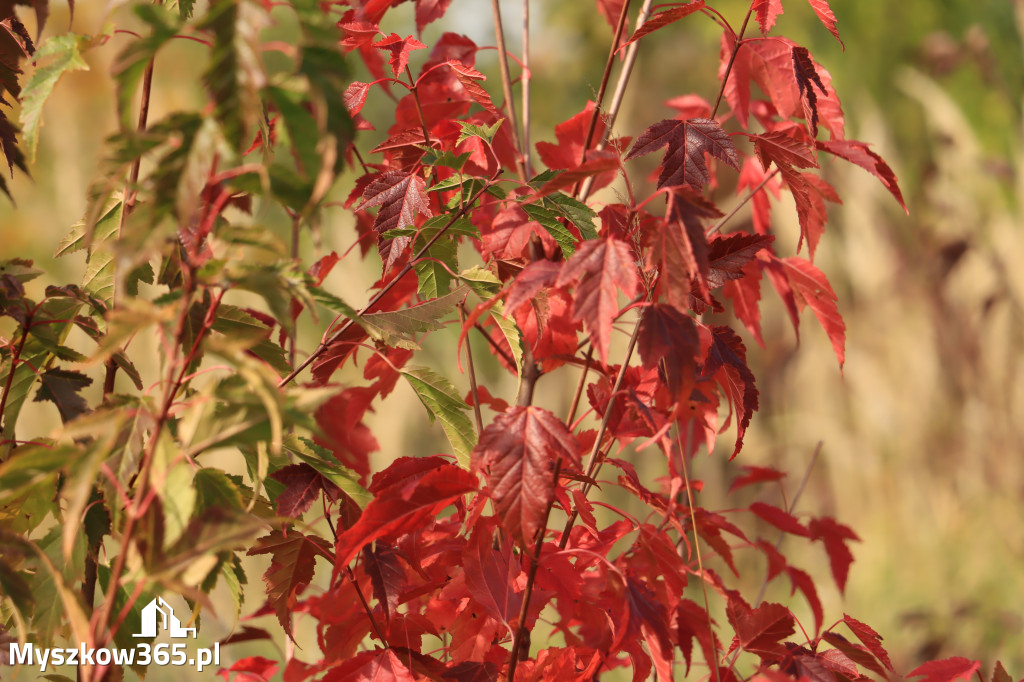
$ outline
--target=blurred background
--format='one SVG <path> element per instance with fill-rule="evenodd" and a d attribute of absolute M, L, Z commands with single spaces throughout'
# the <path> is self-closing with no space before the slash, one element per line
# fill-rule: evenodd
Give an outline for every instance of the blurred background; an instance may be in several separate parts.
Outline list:
<path fill-rule="evenodd" d="M 1022 107 L 1024 92 L 1024 0 L 952 0 L 910 3 L 831 0 L 846 50 L 819 23 L 808 3 L 788 0 L 774 32 L 803 44 L 830 73 L 845 109 L 848 137 L 871 143 L 897 173 L 910 213 L 908 217 L 873 176 L 845 163 L 826 163 L 824 173 L 845 203 L 834 208 L 815 261 L 833 283 L 847 327 L 847 362 L 840 373 L 829 342 L 809 311 L 803 316 L 799 349 L 788 318 L 767 286 L 763 295 L 764 349 L 743 333 L 762 399 L 737 464 L 771 465 L 791 473 L 783 485 L 792 496 L 819 440 L 824 444 L 796 512 L 831 515 L 860 535 L 845 597 L 837 594 L 822 548 L 788 539 L 783 552 L 817 579 L 828 624 L 846 612 L 880 631 L 898 669 L 906 671 L 927 658 L 959 655 L 982 659 L 985 674 L 999 658 L 1015 678 L 1024 674 L 1024 268 L 1013 265 L 1024 257 Z M 91 69 L 66 75 L 46 107 L 38 157 L 30 179 L 18 174 L 10 184 L 16 204 L 0 198 L 0 257 L 32 257 L 56 279 L 79 281 L 81 259 L 52 260 L 53 247 L 84 211 L 89 184 L 100 163 L 103 139 L 115 127 L 109 63 L 131 36 L 116 34 L 84 56 Z M 533 140 L 553 139 L 553 125 L 578 112 L 597 88 L 611 30 L 590 0 L 543 2 L 532 2 Z M 645 42 L 616 132 L 634 136 L 652 122 L 676 114 L 662 101 L 693 92 L 713 101 L 717 92 L 718 26 L 697 14 Z M 153 116 L 203 103 L 199 82 L 205 47 L 178 40 L 158 61 Z M 447 19 L 424 32 L 428 45 L 445 29 L 466 33 L 483 46 L 494 44 L 489 4 L 479 0 L 452 0 Z M 386 458 L 408 451 L 427 422 L 400 389 L 390 409 L 410 411 L 407 430 L 375 428 Z M 74 30 L 98 35 L 133 24 L 118 4 L 77 3 Z M 695 461 L 695 476 L 707 482 L 703 504 L 715 509 L 737 469 L 717 456 Z M 794 255 L 798 230 L 787 194 L 775 206 L 779 255 Z M 367 282 L 350 279 L 329 284 L 355 306 L 365 300 Z M 43 405 L 29 403 L 25 417 L 43 432 L 59 422 Z M 324 232 L 324 248 L 345 250 L 354 234 L 343 225 Z M 411 5 L 390 13 L 382 30 L 410 33 Z M 734 26 L 740 23 L 748 3 L 737 0 L 711 2 Z M 492 51 L 478 56 L 496 102 L 502 98 Z M 54 2 L 46 35 L 62 34 L 69 27 L 66 7 Z M 519 9 L 505 0 L 509 47 L 518 52 Z M 388 99 L 370 97 L 366 118 L 387 117 Z M 750 494 L 779 505 L 778 492 L 767 488 Z M 720 205 L 730 206 L 731 180 L 723 180 Z M 352 184 L 345 178 L 334 192 L 344 198 Z M 254 574 L 252 608 L 263 585 Z"/>

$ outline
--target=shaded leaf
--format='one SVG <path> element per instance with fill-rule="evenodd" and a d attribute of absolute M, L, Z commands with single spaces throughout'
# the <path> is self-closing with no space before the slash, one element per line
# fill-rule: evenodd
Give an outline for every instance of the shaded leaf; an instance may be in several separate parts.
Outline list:
<path fill-rule="evenodd" d="M 637 347 L 644 367 L 657 367 L 672 397 L 677 400 L 689 399 L 689 390 L 695 381 L 700 343 L 696 325 L 692 318 L 671 305 L 654 304 L 644 309 L 637 338 Z"/>
<path fill-rule="evenodd" d="M 466 412 L 467 406 L 451 383 L 444 377 L 425 367 L 417 367 L 402 370 L 402 374 L 413 388 L 420 400 L 427 409 L 430 418 L 439 420 L 460 465 L 465 468 L 469 468 L 471 451 L 476 442 L 476 434 L 472 422 Z"/>
<path fill-rule="evenodd" d="M 89 410 L 87 402 L 78 392 L 93 383 L 91 378 L 77 371 L 54 368 L 39 375 L 40 387 L 34 400 L 40 402 L 47 400 L 54 403 L 57 407 L 61 417 L 62 422 L 66 423 Z"/>
<path fill-rule="evenodd" d="M 761 502 L 755 502 L 750 505 L 750 510 L 758 516 L 783 532 L 806 537 L 811 537 L 811 532 L 790 513 L 777 507 Z"/>
<path fill-rule="evenodd" d="M 952 680 L 961 679 L 969 680 L 981 666 L 980 661 L 972 660 L 962 657 L 953 657 L 944 659 L 926 662 L 908 673 L 907 678 L 923 677 L 922 682 L 952 682 Z"/>
<path fill-rule="evenodd" d="M 415 341 L 414 335 L 443 328 L 442 318 L 452 313 L 457 305 L 465 298 L 467 291 L 466 286 L 461 286 L 445 296 L 411 307 L 393 311 L 364 314 L 357 319 L 371 337 L 393 347 L 400 348 L 415 349 L 420 347 Z"/>
<path fill-rule="evenodd" d="M 271 564 L 264 575 L 264 581 L 267 586 L 268 603 L 272 606 L 283 629 L 291 636 L 291 614 L 294 610 L 299 596 L 313 578 L 315 560 L 318 555 L 333 563 L 334 557 L 328 549 L 328 543 L 321 538 L 305 535 L 291 528 L 286 535 L 282 531 L 274 530 L 269 534 L 258 539 L 253 547 L 246 552 L 248 556 L 263 554 L 270 554 L 272 558 Z"/>
<path fill-rule="evenodd" d="M 758 410 L 758 392 L 755 385 L 755 378 L 746 363 L 746 349 L 740 338 L 730 327 L 715 325 L 712 329 L 712 342 L 703 370 L 704 377 L 713 377 L 722 389 L 737 416 L 737 437 L 734 450 L 730 458 L 735 457 L 742 447 L 743 437 L 754 411 Z"/>
<path fill-rule="evenodd" d="M 278 512 L 282 516 L 298 519 L 303 515 L 324 492 L 330 500 L 337 499 L 340 489 L 307 463 L 288 465 L 272 473 L 270 477 L 284 484 L 286 489 L 276 497 L 275 502 Z"/>
<path fill-rule="evenodd" d="M 69 71 L 88 70 L 88 64 L 82 59 L 81 50 L 88 47 L 90 41 L 89 37 L 66 34 L 49 38 L 41 44 L 35 55 L 36 62 L 51 58 L 45 65 L 37 68 L 26 84 L 21 96 L 21 105 L 20 120 L 24 145 L 28 163 L 34 163 L 40 130 L 42 123 L 41 118 L 42 108 L 60 77 Z"/>

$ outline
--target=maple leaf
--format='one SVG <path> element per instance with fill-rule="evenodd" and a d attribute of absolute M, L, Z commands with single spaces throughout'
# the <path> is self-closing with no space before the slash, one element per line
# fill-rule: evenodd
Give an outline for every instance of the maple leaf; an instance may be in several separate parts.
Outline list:
<path fill-rule="evenodd" d="M 393 170 L 385 172 L 370 183 L 363 192 L 363 201 L 358 209 L 380 206 L 373 226 L 378 235 L 378 247 L 384 261 L 384 273 L 388 271 L 411 241 L 412 236 L 402 236 L 387 240 L 382 236 L 389 231 L 413 226 L 416 212 L 428 218 L 432 216 L 426 191 L 426 184 L 423 178 L 410 172 Z"/>
<path fill-rule="evenodd" d="M 663 304 L 654 304 L 644 309 L 637 340 L 637 347 L 644 367 L 658 367 L 673 400 L 687 400 L 694 381 L 700 342 L 694 320 L 671 305 Z"/>
<path fill-rule="evenodd" d="M 753 260 L 758 251 L 768 247 L 775 238 L 771 235 L 760 235 L 738 232 L 722 236 L 718 236 L 709 241 L 707 284 L 709 288 L 717 288 L 722 286 L 728 281 L 739 279 L 746 275 L 745 266 Z"/>
<path fill-rule="evenodd" d="M 399 604 L 400 595 L 405 586 L 405 572 L 402 567 L 393 548 L 382 542 L 378 542 L 371 550 L 369 545 L 363 547 L 364 569 L 370 577 L 374 595 L 381 606 L 387 622 L 393 617 Z"/>
<path fill-rule="evenodd" d="M 704 377 L 713 377 L 721 387 L 737 416 L 737 437 L 735 447 L 730 459 L 734 458 L 742 448 L 743 436 L 753 414 L 758 408 L 758 393 L 753 375 L 746 363 L 746 350 L 740 337 L 728 326 L 714 325 L 712 329 L 712 342 L 703 370 Z"/>
<path fill-rule="evenodd" d="M 792 585 L 791 596 L 798 588 L 803 593 L 811 608 L 815 621 L 815 633 L 820 631 L 824 618 L 824 611 L 813 580 L 809 574 L 797 568 L 787 565 L 785 569 Z"/>
<path fill-rule="evenodd" d="M 383 488 L 370 487 L 375 496 L 364 509 L 357 522 L 338 537 L 336 547 L 338 558 L 336 569 L 347 566 L 359 553 L 365 545 L 379 538 L 394 539 L 420 526 L 426 519 L 434 517 L 450 504 L 464 495 L 477 489 L 475 478 L 467 471 L 451 464 L 444 463 L 433 467 L 429 472 L 410 481 L 394 483 Z M 396 463 L 384 471 L 390 471 L 400 464 Z"/>
<path fill-rule="evenodd" d="M 322 678 L 323 682 L 407 682 L 415 682 L 416 677 L 410 669 L 399 657 L 391 647 L 383 650 L 363 651 L 331 670 Z"/>
<path fill-rule="evenodd" d="M 781 168 L 784 166 L 800 168 L 817 168 L 818 164 L 814 156 L 813 149 L 806 143 L 782 131 L 774 131 L 762 134 L 749 136 L 754 140 L 755 150 L 763 168 L 768 169 L 773 161 Z"/>
<path fill-rule="evenodd" d="M 775 506 L 760 502 L 756 502 L 750 505 L 750 510 L 758 516 L 783 532 L 810 538 L 811 532 L 790 513 Z"/>
<path fill-rule="evenodd" d="M 833 645 L 835 649 L 828 651 L 835 651 L 841 653 L 857 665 L 862 666 L 876 673 L 887 680 L 889 677 L 884 666 L 880 664 L 878 659 L 864 646 L 851 642 L 841 635 L 830 631 L 826 631 L 821 634 L 822 639 Z"/>
<path fill-rule="evenodd" d="M 739 279 L 727 281 L 723 286 L 723 295 L 732 302 L 733 308 L 737 318 L 741 321 L 760 346 L 764 347 L 764 342 L 761 331 L 759 302 L 761 297 L 760 290 L 760 283 L 762 275 L 758 259 L 754 259 L 745 265 L 743 276 Z"/>
<path fill-rule="evenodd" d="M 218 670 L 218 675 L 225 680 L 234 680 L 234 682 L 261 682 L 273 677 L 279 666 L 277 662 L 258 656 L 251 656 L 237 660 L 230 668 Z"/>
<path fill-rule="evenodd" d="M 549 168 L 566 170 L 579 166 L 584 160 L 584 144 L 586 140 L 586 133 L 593 116 L 595 104 L 589 99 L 583 110 L 565 121 L 556 125 L 555 130 L 557 144 L 543 141 L 537 143 L 536 148 L 541 159 Z M 605 125 L 603 116 L 598 116 L 593 139 L 598 140 L 602 139 L 605 129 Z"/>
<path fill-rule="evenodd" d="M 745 650 L 759 655 L 766 659 L 772 659 L 785 656 L 788 650 L 780 641 L 795 631 L 793 614 L 785 606 L 775 603 L 764 603 L 752 609 L 739 598 L 730 596 L 726 611 L 728 619 L 735 629 L 739 646 Z"/>
<path fill-rule="evenodd" d="M 284 467 L 271 474 L 272 478 L 286 485 L 285 490 L 279 494 L 275 500 L 279 515 L 291 518 L 300 518 L 313 504 L 322 491 L 332 500 L 337 498 L 340 490 L 334 483 L 327 479 L 309 464 L 301 463 Z"/>
<path fill-rule="evenodd" d="M 473 452 L 473 470 L 483 472 L 496 513 L 506 531 L 524 547 L 531 542 L 547 517 L 548 509 L 554 498 L 553 471 L 556 463 L 564 459 L 579 468 L 579 445 L 563 422 L 548 410 L 532 406 L 516 406 L 496 417 L 483 431 Z"/>
<path fill-rule="evenodd" d="M 426 49 L 425 45 L 411 36 L 403 38 L 394 33 L 372 44 L 375 48 L 389 51 L 391 55 L 388 61 L 396 78 L 406 69 L 411 50 Z"/>
<path fill-rule="evenodd" d="M 710 154 L 736 169 L 740 169 L 737 151 L 730 137 L 715 120 L 703 118 L 685 120 L 667 119 L 654 124 L 638 136 L 625 159 L 629 160 L 655 151 L 667 145 L 667 150 L 662 162 L 662 170 L 658 180 L 658 188 L 687 184 L 699 192 L 711 177 L 703 155 Z"/>
<path fill-rule="evenodd" d="M 78 393 L 84 388 L 93 383 L 91 378 L 77 371 L 56 368 L 52 368 L 39 375 L 40 385 L 34 401 L 41 402 L 45 400 L 52 402 L 57 406 L 62 422 L 66 423 L 89 411 L 88 402 Z"/>
<path fill-rule="evenodd" d="M 659 29 L 669 25 L 693 13 L 704 9 L 705 5 L 704 0 L 695 0 L 688 4 L 674 7 L 650 16 L 635 32 L 624 45 L 627 45 Z"/>
<path fill-rule="evenodd" d="M 887 652 L 881 644 L 882 637 L 869 626 L 853 618 L 844 613 L 843 621 L 864 645 L 885 667 L 890 672 L 895 671 Z"/>
<path fill-rule="evenodd" d="M 760 29 L 763 35 L 767 34 L 775 24 L 777 16 L 783 13 L 782 0 L 754 0 L 753 9 L 756 14 Z"/>
<path fill-rule="evenodd" d="M 380 445 L 373 434 L 363 421 L 366 412 L 370 410 L 372 401 L 376 395 L 376 391 L 366 386 L 355 386 L 343 390 L 318 408 L 314 416 L 324 435 L 316 438 L 317 442 L 332 450 L 336 458 L 359 475 L 362 482 L 369 476 L 369 454 L 380 449 Z"/>
<path fill-rule="evenodd" d="M 845 587 L 850 566 L 854 559 L 847 545 L 849 541 L 859 541 L 859 537 L 847 526 L 827 517 L 819 517 L 811 521 L 808 527 L 811 539 L 821 540 L 824 544 L 829 557 L 833 575 L 841 593 L 845 593 Z"/>
<path fill-rule="evenodd" d="M 416 0 L 416 19 L 417 31 L 421 33 L 428 24 L 443 17 L 448 8 L 451 0 Z"/>
<path fill-rule="evenodd" d="M 736 477 L 730 486 L 729 493 L 751 484 L 780 480 L 788 475 L 771 467 L 763 467 L 751 465 L 744 465 L 743 468 L 746 473 Z"/>
<path fill-rule="evenodd" d="M 658 265 L 659 283 L 669 303 L 681 309 L 686 309 L 689 305 L 691 292 L 696 284 L 703 297 L 710 297 L 706 279 L 708 272 L 706 234 L 697 220 L 662 220 L 660 229 L 654 230 L 650 237 L 652 254 Z"/>
<path fill-rule="evenodd" d="M 514 555 L 512 544 L 505 542 L 501 549 L 493 548 L 493 534 L 476 530 L 463 555 L 466 585 L 474 600 L 480 604 L 491 616 L 507 626 L 510 633 L 514 634 L 514 624 L 518 619 L 523 599 L 522 593 L 516 591 L 514 587 L 523 571 L 519 559 Z"/>
<path fill-rule="evenodd" d="M 812 8 L 822 23 L 829 31 L 840 43 L 845 51 L 845 45 L 839 36 L 836 24 L 837 20 L 830 7 L 828 0 L 808 0 Z"/>
<path fill-rule="evenodd" d="M 792 52 L 793 68 L 805 114 L 804 118 L 808 123 L 811 137 L 816 138 L 818 130 L 818 119 L 817 96 L 812 86 L 817 86 L 823 96 L 827 97 L 828 93 L 818 73 L 807 49 L 802 47 L 794 46 Z"/>
<path fill-rule="evenodd" d="M 818 149 L 825 151 L 860 166 L 879 179 L 885 187 L 896 199 L 907 214 L 909 214 L 909 210 L 906 205 L 899 187 L 897 178 L 892 170 L 881 157 L 870 149 L 868 144 L 854 140 L 817 141 Z"/>
<path fill-rule="evenodd" d="M 980 661 L 972 660 L 962 657 L 953 657 L 944 659 L 926 662 L 910 672 L 906 677 L 923 677 L 924 679 L 917 682 L 951 682 L 957 679 L 969 680 L 980 668 Z"/>
<path fill-rule="evenodd" d="M 273 608 L 283 629 L 291 636 L 291 615 L 295 608 L 298 596 L 313 579 L 315 560 L 317 556 L 323 557 L 333 564 L 335 558 L 327 548 L 328 542 L 316 536 L 307 536 L 293 529 L 289 530 L 287 535 L 275 529 L 269 535 L 259 538 L 252 548 L 248 550 L 247 555 L 271 554 L 272 562 L 264 575 L 264 581 L 267 585 L 268 602 Z"/>
<path fill-rule="evenodd" d="M 474 101 L 496 117 L 500 117 L 501 113 L 495 107 L 488 93 L 476 82 L 487 79 L 482 73 L 454 59 L 448 59 L 447 63 L 455 74 L 459 82 Z"/>
<path fill-rule="evenodd" d="M 788 291 L 783 297 L 791 299 L 786 303 L 795 307 L 796 312 L 809 305 L 829 337 L 841 369 L 845 360 L 845 325 L 838 311 L 836 295 L 824 274 L 807 260 L 795 256 L 782 259 L 772 256 L 770 263 L 782 266 L 777 270 L 771 267 L 768 271 L 774 280 L 780 277 L 785 278 Z M 794 328 L 798 328 L 798 320 L 794 317 Z"/>
<path fill-rule="evenodd" d="M 639 282 L 633 255 L 628 244 L 609 235 L 603 240 L 596 239 L 583 242 L 575 253 L 563 266 L 555 285 L 564 286 L 575 281 L 575 295 L 572 312 L 575 319 L 584 322 L 602 361 L 606 364 L 613 320 L 619 311 L 616 289 L 620 290 L 628 297 L 635 296 Z"/>

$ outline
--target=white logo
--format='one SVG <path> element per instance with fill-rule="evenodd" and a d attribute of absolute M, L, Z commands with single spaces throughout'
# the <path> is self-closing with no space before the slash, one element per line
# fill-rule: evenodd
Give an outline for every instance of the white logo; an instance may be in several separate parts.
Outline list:
<path fill-rule="evenodd" d="M 160 597 L 156 597 L 142 609 L 141 618 L 141 632 L 132 636 L 137 637 L 143 637 L 152 638 L 157 636 L 158 626 L 168 631 L 171 638 L 186 638 L 190 633 L 192 638 L 196 638 L 196 628 L 183 628 L 178 618 L 174 615 L 173 608 Z"/>

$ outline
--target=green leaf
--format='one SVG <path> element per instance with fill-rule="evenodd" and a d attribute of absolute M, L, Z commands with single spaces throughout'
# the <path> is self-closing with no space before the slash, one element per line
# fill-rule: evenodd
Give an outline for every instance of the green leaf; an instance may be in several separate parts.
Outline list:
<path fill-rule="evenodd" d="M 198 469 L 192 482 L 196 492 L 195 514 L 201 518 L 210 510 L 217 507 L 241 510 L 246 506 L 238 482 L 220 470 L 210 467 Z"/>
<path fill-rule="evenodd" d="M 88 36 L 68 34 L 49 38 L 39 45 L 34 58 L 37 64 L 52 56 L 51 61 L 37 68 L 22 90 L 20 120 L 25 151 L 30 164 L 35 162 L 43 106 L 60 77 L 68 71 L 89 70 L 88 64 L 81 58 L 81 50 L 89 47 L 91 40 Z"/>
<path fill-rule="evenodd" d="M 427 409 L 432 421 L 436 418 L 440 423 L 452 447 L 460 466 L 468 469 L 470 464 L 470 454 L 477 441 L 477 435 L 470 419 L 466 413 L 468 406 L 460 397 L 455 388 L 446 378 L 425 367 L 402 369 L 403 375 L 412 387 L 423 404 Z"/>
<path fill-rule="evenodd" d="M 458 287 L 455 291 L 445 296 L 408 308 L 396 311 L 365 314 L 358 319 L 360 323 L 371 337 L 387 345 L 398 348 L 417 349 L 420 345 L 412 338 L 415 334 L 444 328 L 440 320 L 454 311 L 455 307 L 463 300 L 466 294 L 466 288 Z"/>
<path fill-rule="evenodd" d="M 562 192 L 555 192 L 541 199 L 541 205 L 560 214 L 574 224 L 579 229 L 583 239 L 589 240 L 597 238 L 597 231 L 594 221 L 597 217 L 597 213 L 584 203 Z"/>
<path fill-rule="evenodd" d="M 285 447 L 300 459 L 337 486 L 363 507 L 373 499 L 373 495 L 366 491 L 364 487 L 358 483 L 358 475 L 340 464 L 331 451 L 318 445 L 312 439 L 290 436 L 285 443 Z"/>
<path fill-rule="evenodd" d="M 503 302 L 498 301 L 490 309 L 490 315 L 505 337 L 510 348 L 516 365 L 517 373 L 521 384 L 522 366 L 522 359 L 524 351 L 523 336 L 514 320 L 505 316 Z M 500 292 L 502 284 L 494 273 L 477 265 L 460 273 L 460 279 L 464 282 L 482 299 L 486 301 L 492 298 Z"/>
<path fill-rule="evenodd" d="M 470 123 L 462 121 L 457 121 L 462 130 L 456 144 L 459 144 L 468 139 L 474 137 L 484 140 L 487 144 L 491 144 L 494 137 L 504 120 L 502 119 L 489 126 L 480 126 Z"/>
<path fill-rule="evenodd" d="M 268 24 L 268 16 L 258 4 L 249 0 L 215 0 L 198 28 L 210 31 L 214 39 L 210 62 L 203 78 L 215 103 L 214 115 L 220 123 L 229 142 L 235 151 L 242 151 L 247 147 L 263 108 L 259 94 L 266 81 L 260 56 L 259 31 Z"/>
<path fill-rule="evenodd" d="M 160 48 L 177 34 L 182 27 L 182 19 L 158 4 L 135 5 L 134 11 L 139 18 L 150 27 L 150 35 L 129 41 L 127 46 L 118 56 L 112 68 L 113 75 L 117 81 L 117 100 L 122 130 L 130 130 L 134 128 L 132 117 L 135 92 L 149 62 Z"/>
<path fill-rule="evenodd" d="M 537 204 L 523 204 L 522 207 L 529 217 L 541 224 L 556 241 L 567 259 L 575 252 L 576 237 L 560 222 L 561 215 Z"/>

